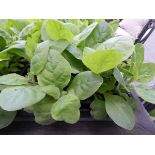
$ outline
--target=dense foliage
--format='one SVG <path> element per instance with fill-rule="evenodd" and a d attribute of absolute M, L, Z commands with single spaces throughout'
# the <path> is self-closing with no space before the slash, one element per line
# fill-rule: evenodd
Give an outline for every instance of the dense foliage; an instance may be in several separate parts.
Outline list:
<path fill-rule="evenodd" d="M 80 117 L 80 101 L 90 98 L 94 99 L 90 105 L 91 110 L 90 113 L 95 120 L 102 120 L 108 116 L 119 126 L 129 130 L 133 129 L 135 125 L 135 113 L 137 103 L 129 92 L 136 92 L 141 98 L 150 103 L 155 104 L 155 89 L 148 87 L 144 84 L 149 82 L 155 77 L 155 64 L 151 63 L 144 63 L 144 49 L 142 44 L 134 44 L 134 39 L 126 36 L 114 36 L 118 26 L 118 21 L 116 20 L 108 23 L 103 20 L 78 20 L 73 19 L 69 20 L 0 20 L 0 76 L 0 129 L 8 126 L 14 119 L 18 110 L 22 110 L 34 114 L 35 120 L 38 124 L 47 125 L 58 121 L 62 121 L 73 124 L 77 122 Z"/>

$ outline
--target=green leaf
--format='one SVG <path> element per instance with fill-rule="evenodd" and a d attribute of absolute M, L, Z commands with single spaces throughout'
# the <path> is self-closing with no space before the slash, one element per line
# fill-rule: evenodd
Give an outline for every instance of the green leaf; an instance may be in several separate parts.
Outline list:
<path fill-rule="evenodd" d="M 95 74 L 90 71 L 84 71 L 86 72 L 82 72 L 77 75 L 76 75 L 68 89 L 68 91 L 72 91 L 74 92 L 76 96 L 78 96 L 80 100 L 84 100 L 91 96 L 96 92 L 103 82 L 103 80 L 101 76 Z"/>
<path fill-rule="evenodd" d="M 81 60 L 77 59 L 71 54 L 67 51 L 64 51 L 62 54 L 64 57 L 69 63 L 72 69 L 71 72 L 74 74 L 81 72 L 85 70 L 85 66 L 83 64 Z"/>
<path fill-rule="evenodd" d="M 152 81 L 155 76 L 155 63 L 144 63 L 144 65 L 143 63 L 139 69 L 138 74 L 138 75 L 139 76 L 135 77 L 135 80 L 139 82 L 146 83 Z"/>
<path fill-rule="evenodd" d="M 90 113 L 94 119 L 98 120 L 102 120 L 106 117 L 107 113 L 106 112 L 105 105 L 104 101 L 96 98 L 91 104 L 90 106 L 91 110 Z"/>
<path fill-rule="evenodd" d="M 41 30 L 41 38 L 43 41 L 50 40 L 50 39 L 47 33 L 46 28 L 46 24 L 47 20 L 46 20 L 42 23 Z"/>
<path fill-rule="evenodd" d="M 130 105 L 121 97 L 120 96 L 107 94 L 106 96 L 105 94 L 105 102 L 106 110 L 111 119 L 119 126 L 126 129 L 131 130 L 134 128 L 135 124 L 135 116 L 133 111 Z"/>
<path fill-rule="evenodd" d="M 119 20 L 114 20 L 110 22 L 109 23 L 113 29 L 114 32 L 117 31 L 117 30 L 119 26 Z"/>
<path fill-rule="evenodd" d="M 97 25 L 99 23 L 96 22 L 92 24 L 85 28 L 82 32 L 75 36 L 73 41 L 75 44 L 76 45 L 77 45 L 84 41 L 92 32 Z"/>
<path fill-rule="evenodd" d="M 17 41 L 13 44 L 15 45 L 12 45 L 6 49 L 0 52 L 4 54 L 3 55 L 6 53 L 9 55 L 17 55 L 21 57 L 25 57 L 23 58 L 27 59 L 27 57 L 25 53 L 25 47 L 24 49 L 25 45 L 25 41 L 23 40 L 19 40 L 21 41 Z"/>
<path fill-rule="evenodd" d="M 66 49 L 69 44 L 69 42 L 65 40 L 60 40 L 56 41 L 50 41 L 50 48 L 56 50 L 60 53 L 61 53 Z"/>
<path fill-rule="evenodd" d="M 93 31 L 89 36 L 90 37 L 86 38 L 85 42 L 85 46 L 90 47 L 92 47 L 98 43 L 101 43 L 106 40 L 113 36 L 114 32 L 113 34 L 113 30 L 111 26 L 111 25 L 106 22 L 101 22 L 103 23 L 98 23 L 98 24 Z"/>
<path fill-rule="evenodd" d="M 132 74 L 133 74 L 135 79 L 137 78 L 139 70 L 139 67 L 140 69 L 142 65 L 144 60 L 144 48 L 142 44 L 139 43 L 135 45 L 135 50 L 132 56 L 131 63 L 131 65 L 130 70 Z"/>
<path fill-rule="evenodd" d="M 4 89 L 0 94 L 0 105 L 2 108 L 3 109 L 9 111 L 15 111 L 29 106 L 34 104 L 38 102 L 45 97 L 45 93 L 41 91 L 40 87 L 36 86 L 14 86 L 16 87 L 12 87 Z"/>
<path fill-rule="evenodd" d="M 140 97 L 147 102 L 154 104 L 155 104 L 155 89 L 154 88 L 142 87 L 138 86 L 140 87 L 136 86 L 135 89 L 135 90 L 139 97 Z"/>
<path fill-rule="evenodd" d="M 113 74 L 114 74 L 115 79 L 117 80 L 120 85 L 122 85 L 129 93 L 129 89 L 127 88 L 127 84 L 124 78 L 122 73 L 121 73 L 117 67 L 115 67 L 114 70 Z"/>
<path fill-rule="evenodd" d="M 51 110 L 53 105 L 56 101 L 51 97 L 50 96 L 46 96 L 46 97 L 39 102 L 40 103 L 34 104 L 31 108 L 32 112 L 33 112 L 35 117 L 35 121 L 39 124 L 43 125 L 47 125 L 51 124 L 55 122 L 55 119 L 54 121 L 51 115 Z"/>
<path fill-rule="evenodd" d="M 34 54 L 35 50 L 36 47 L 39 40 L 40 34 L 40 32 L 38 31 L 36 32 L 32 35 L 32 36 L 27 38 L 27 41 L 25 47 L 25 52 L 27 56 L 29 59 L 30 60 L 31 60 Z"/>
<path fill-rule="evenodd" d="M 51 96 L 55 99 L 58 99 L 60 96 L 60 92 L 59 88 L 53 85 L 46 85 L 48 86 L 43 86 L 42 85 L 41 90 L 50 96 Z"/>
<path fill-rule="evenodd" d="M 1 51 L 0 54 L 0 62 L 9 60 L 10 58 L 10 57 L 7 51 L 3 50 L 5 51 Z"/>
<path fill-rule="evenodd" d="M 12 40 L 11 36 L 8 32 L 1 28 L 0 29 L 0 36 L 5 40 L 7 44 L 10 43 L 11 39 Z"/>
<path fill-rule="evenodd" d="M 38 45 L 35 52 L 34 56 L 32 57 L 31 64 L 31 69 L 30 67 L 31 72 L 35 75 L 38 75 L 44 68 L 47 62 L 48 54 L 50 45 L 49 41 L 45 41 L 39 44 Z"/>
<path fill-rule="evenodd" d="M 0 51 L 4 49 L 7 44 L 4 38 L 0 36 Z"/>
<path fill-rule="evenodd" d="M 6 46 L 6 45 L 10 43 L 12 39 L 10 34 L 6 31 L 5 30 L 0 28 L 0 51 L 4 49 Z"/>
<path fill-rule="evenodd" d="M 32 23 L 23 28 L 19 34 L 19 38 L 20 40 L 25 39 L 26 39 L 27 35 L 29 34 L 30 30 L 31 30 L 37 25 L 34 23 Z"/>
<path fill-rule="evenodd" d="M 135 45 L 135 50 L 132 56 L 132 62 L 133 60 L 132 64 L 133 62 L 136 67 L 140 67 L 143 63 L 144 59 L 144 48 L 142 44 L 139 43 Z"/>
<path fill-rule="evenodd" d="M 84 30 L 88 25 L 88 20 L 72 19 L 69 19 L 68 22 L 69 22 L 76 25 L 80 30 L 80 32 Z"/>
<path fill-rule="evenodd" d="M 15 73 L 11 73 L 13 74 L 9 74 L 1 76 L 0 77 L 0 84 L 3 85 L 27 85 L 28 84 L 28 80 L 26 78 Z"/>
<path fill-rule="evenodd" d="M 44 70 L 37 76 L 38 82 L 40 86 L 52 85 L 53 84 L 57 87 L 61 89 L 62 89 L 66 86 L 67 86 L 71 78 L 71 67 L 67 60 L 58 52 L 55 50 L 50 50 L 48 55 L 48 59 L 45 66 Z"/>
<path fill-rule="evenodd" d="M 64 23 L 64 26 L 70 30 L 73 34 L 74 35 L 76 35 L 80 33 L 80 30 L 78 26 L 72 23 Z"/>
<path fill-rule="evenodd" d="M 67 40 L 67 41 L 71 42 L 73 38 L 73 35 L 71 31 L 63 25 L 64 24 L 59 21 L 55 20 L 48 20 L 46 23 L 46 31 L 50 39 L 54 40 L 55 41 L 63 39 Z"/>
<path fill-rule="evenodd" d="M 122 61 L 122 53 L 121 55 L 118 51 L 110 50 L 99 50 L 97 51 L 96 51 L 86 55 L 84 55 L 83 60 L 82 60 L 85 65 L 91 70 L 95 73 L 98 74 L 109 70 L 120 64 Z"/>
<path fill-rule="evenodd" d="M 64 121 L 71 124 L 75 123 L 79 120 L 80 116 L 80 110 L 79 112 L 80 105 L 80 101 L 78 97 L 73 94 L 69 94 L 62 96 L 52 107 L 51 114 L 54 119 L 58 121 Z"/>
<path fill-rule="evenodd" d="M 114 89 L 116 81 L 114 77 L 109 77 L 111 78 L 104 78 L 104 81 L 98 90 L 99 93 L 103 94 L 108 91 L 112 91 L 110 90 Z"/>
<path fill-rule="evenodd" d="M 6 111 L 0 108 L 0 129 L 2 129 L 10 125 L 13 121 L 16 115 L 16 112 L 14 111 L 12 112 Z"/>
<path fill-rule="evenodd" d="M 119 53 L 123 55 L 122 60 L 123 61 L 129 58 L 133 53 L 135 48 L 134 46 L 134 42 L 130 37 L 126 36 L 117 36 L 119 37 L 114 37 L 107 40 L 101 44 L 97 46 L 99 47 L 96 48 L 96 50 L 114 50 L 119 52 L 121 52 Z"/>
<path fill-rule="evenodd" d="M 83 55 L 82 51 L 77 47 L 73 44 L 71 44 L 67 47 L 67 51 L 73 55 L 76 59 L 80 59 L 81 60 Z"/>

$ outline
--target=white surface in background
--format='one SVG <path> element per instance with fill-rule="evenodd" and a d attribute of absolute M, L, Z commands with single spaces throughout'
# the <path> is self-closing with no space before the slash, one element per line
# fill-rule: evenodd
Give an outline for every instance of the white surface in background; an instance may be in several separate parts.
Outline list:
<path fill-rule="evenodd" d="M 144 44 L 145 52 L 145 62 L 154 62 L 155 64 L 155 30 L 154 30 Z"/>
<path fill-rule="evenodd" d="M 119 27 L 118 28 L 116 32 L 115 36 L 128 36 L 132 37 L 128 32 L 123 29 Z"/>
<path fill-rule="evenodd" d="M 119 25 L 120 25 L 120 27 L 127 31 L 127 32 L 135 38 L 137 38 L 140 33 L 145 25 L 147 24 L 148 20 L 149 19 L 124 19 L 126 20 L 122 20 Z"/>

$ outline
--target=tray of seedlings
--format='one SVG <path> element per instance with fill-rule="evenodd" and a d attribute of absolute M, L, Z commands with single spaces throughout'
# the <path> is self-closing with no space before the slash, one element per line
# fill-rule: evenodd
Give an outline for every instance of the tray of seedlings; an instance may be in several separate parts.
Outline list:
<path fill-rule="evenodd" d="M 130 35 L 124 35 L 124 33 L 118 33 L 119 24 L 123 20 L 91 20 L 77 19 L 55 20 L 51 19 L 45 20 L 41 19 L 19 20 L 8 19 L 10 20 L 0 20 L 0 129 L 7 127 L 13 122 L 35 122 L 41 125 L 48 125 L 52 126 L 56 122 L 60 121 L 69 124 L 74 124 L 80 121 L 97 121 L 103 123 L 109 121 L 113 122 L 120 127 L 126 130 L 132 130 L 138 124 L 153 134 L 155 131 L 155 125 L 151 116 L 154 116 L 155 92 L 155 87 L 146 85 L 155 78 L 155 63 L 144 63 L 144 55 L 145 51 L 143 45 L 146 40 L 153 31 L 154 25 L 152 20 L 148 20 L 143 28 L 137 37 Z"/>

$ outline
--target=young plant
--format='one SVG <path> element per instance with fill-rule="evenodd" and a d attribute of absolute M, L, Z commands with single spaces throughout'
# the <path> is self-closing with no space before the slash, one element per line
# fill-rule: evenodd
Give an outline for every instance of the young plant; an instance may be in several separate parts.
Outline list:
<path fill-rule="evenodd" d="M 134 128 L 135 124 L 135 120 L 136 102 L 130 92 L 135 92 L 145 101 L 155 104 L 155 89 L 146 87 L 144 84 L 150 82 L 155 76 L 155 63 L 144 63 L 144 49 L 142 44 L 134 44 L 133 38 L 125 36 L 114 36 L 118 26 L 118 20 L 108 23 L 103 20 L 6 20 L 0 26 L 0 75 L 0 110 L 0 128 L 6 127 L 13 121 L 18 110 L 23 110 L 33 114 L 37 123 L 44 125 L 48 125 L 57 121 L 63 121 L 72 124 L 77 122 L 80 117 L 80 101 L 93 97 L 94 99 L 90 106 L 91 110 L 90 113 L 94 119 L 101 120 L 108 116 L 120 127 L 130 130 Z"/>

